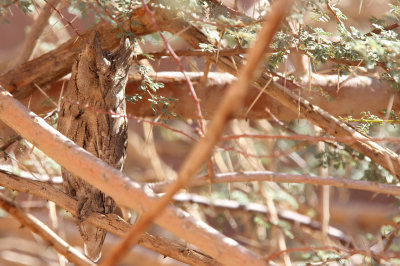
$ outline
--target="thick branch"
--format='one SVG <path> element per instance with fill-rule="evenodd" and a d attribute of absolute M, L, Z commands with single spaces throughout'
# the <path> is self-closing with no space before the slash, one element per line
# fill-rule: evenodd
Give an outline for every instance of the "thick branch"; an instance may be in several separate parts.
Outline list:
<path fill-rule="evenodd" d="M 13 174 L 0 170 L 0 186 L 9 188 L 21 192 L 33 195 L 55 203 L 75 216 L 77 208 L 77 201 L 60 191 L 54 188 L 51 184 L 45 183 L 39 181 L 22 178 Z M 195 250 L 187 248 L 179 244 L 170 241 L 164 238 L 151 235 L 147 233 L 141 236 L 139 243 L 142 246 L 155 251 L 161 254 L 192 265 L 221 265 L 217 261 Z M 118 236 L 123 237 L 131 226 L 118 216 L 114 214 L 104 215 L 97 213 L 92 213 L 87 220 L 95 225 L 104 229 Z"/>
<path fill-rule="evenodd" d="M 345 117 L 350 116 L 359 117 L 362 111 L 368 111 L 376 115 L 384 115 L 382 110 L 387 108 L 390 97 L 395 94 L 392 110 L 396 112 L 400 111 L 400 92 L 394 91 L 391 87 L 372 78 L 360 76 L 348 79 L 343 85 L 341 89 L 337 94 L 337 75 L 313 75 L 312 87 L 321 87 L 323 91 L 317 92 L 302 91 L 302 96 L 314 105 L 321 106 L 332 115 Z M 204 119 L 211 119 L 221 99 L 229 86 L 236 78 L 230 74 L 213 72 L 208 73 L 206 86 L 201 85 L 202 72 L 189 72 L 188 74 L 194 85 L 200 99 Z M 169 110 L 187 119 L 196 119 L 195 110 L 191 100 L 191 96 L 187 93 L 187 86 L 180 72 L 158 72 L 153 78 L 159 82 L 164 83 L 165 87 L 159 89 L 158 94 L 165 97 L 179 99 L 170 105 Z M 265 106 L 281 120 L 287 121 L 299 118 L 297 113 L 290 110 L 267 94 L 262 94 L 246 117 L 246 111 L 257 96 L 258 90 L 252 87 L 245 99 L 243 106 L 234 113 L 232 118 L 245 119 L 256 119 L 269 118 L 269 113 L 265 111 Z M 47 98 L 39 90 L 34 90 L 32 98 L 28 97 L 21 100 L 26 106 L 30 100 L 30 109 L 36 113 L 41 114 L 51 111 L 54 106 L 43 104 Z M 155 115 L 147 100 L 150 95 L 144 94 L 144 99 L 133 104 L 128 102 L 127 107 L 127 113 L 132 116 L 143 117 L 151 117 Z M 142 81 L 139 76 L 131 76 L 126 88 L 126 95 L 133 95 L 139 92 L 137 89 Z M 67 84 L 67 80 L 63 79 L 53 83 L 46 93 L 54 99 L 58 99 L 62 86 Z"/>
<path fill-rule="evenodd" d="M 293 111 L 300 109 L 301 116 L 307 119 L 324 130 L 331 135 L 335 137 L 351 137 L 356 139 L 354 141 L 346 144 L 361 153 L 371 158 L 376 163 L 383 167 L 399 179 L 400 177 L 400 159 L 398 155 L 391 150 L 372 141 L 366 136 L 358 132 L 347 124 L 338 120 L 327 112 L 317 106 L 313 105 L 306 100 L 297 96 L 293 93 L 284 88 L 279 84 L 276 83 L 268 89 L 267 94 L 271 95 Z"/>
<path fill-rule="evenodd" d="M 0 76 L 0 84 L 9 91 L 17 98 L 27 97 L 33 90 L 33 83 L 41 86 L 53 82 L 71 72 L 72 65 L 76 57 L 83 49 L 86 45 L 89 37 L 93 35 L 93 31 L 97 31 L 100 36 L 102 41 L 101 45 L 104 50 L 111 50 L 117 47 L 119 43 L 117 36 L 121 30 L 112 26 L 106 22 L 102 22 L 92 29 L 88 31 L 80 37 L 69 40 L 55 49 L 41 56 L 23 64 L 7 72 Z M 144 35 L 152 32 L 153 30 L 143 27 L 138 23 L 132 26 L 132 29 L 136 35 Z"/>
<path fill-rule="evenodd" d="M 50 109 L 42 104 L 44 97 L 34 87 L 33 82 L 41 86 L 52 82 L 69 73 L 74 59 L 87 42 L 83 38 L 69 40 L 54 50 L 28 62 L 0 76 L 0 84 L 20 99 L 24 99 L 26 105 L 29 100 L 28 94 L 34 92 L 31 102 L 33 111 L 39 113 L 46 113 Z M 337 76 L 317 75 L 313 74 L 312 86 L 322 87 L 335 101 L 327 101 L 322 94 L 316 93 L 307 94 L 308 90 L 302 90 L 302 96 L 306 98 L 313 104 L 320 106 L 333 115 L 338 116 L 357 116 L 363 111 L 370 111 L 375 114 L 379 114 L 386 107 L 389 97 L 395 92 L 389 87 L 375 79 L 367 77 L 356 77 L 346 81 L 341 90 L 337 94 Z M 163 9 L 154 9 L 155 15 L 163 29 L 172 33 L 184 32 L 180 35 L 196 49 L 201 42 L 208 43 L 207 37 L 203 33 L 189 23 L 180 18 L 175 18 L 175 14 Z M 191 103 L 186 92 L 187 88 L 179 75 L 174 74 L 174 78 L 170 79 L 163 75 L 159 75 L 160 81 L 166 83 L 165 89 L 160 89 L 160 95 L 180 99 L 179 104 L 175 105 L 173 111 L 185 118 L 194 118 L 194 106 L 185 103 Z M 202 106 L 206 120 L 211 118 L 226 88 L 230 84 L 225 74 L 222 80 L 227 82 L 213 82 L 221 78 L 209 74 L 209 86 L 196 86 Z M 267 95 L 263 95 L 246 118 L 252 119 L 269 117 L 264 108 L 265 105 L 282 120 L 290 120 L 298 117 L 297 110 L 294 112 Z M 100 33 L 103 49 L 112 49 L 118 45 L 119 41 L 116 37 L 119 30 L 113 28 L 105 23 L 101 23 L 94 28 Z M 154 32 L 152 25 L 144 15 L 142 8 L 134 9 L 135 19 L 142 25 L 131 28 L 136 36 Z M 153 112 L 145 100 L 132 105 L 128 103 L 128 113 L 137 116 L 152 116 Z M 257 90 L 251 89 L 244 102 L 243 107 L 236 112 L 233 117 L 238 118 L 244 118 L 247 108 L 258 94 Z M 47 92 L 53 99 L 58 99 L 63 80 L 54 84 Z M 134 79 L 127 87 L 127 94 L 135 94 L 140 81 Z M 229 72 L 236 75 L 236 68 L 232 63 L 232 59 L 228 59 Z M 395 103 L 400 98 L 395 96 L 394 111 L 399 105 Z M 233 57 L 239 67 L 241 59 Z M 90 36 L 93 30 L 89 30 L 83 37 Z M 200 77 L 200 73 L 198 78 L 193 76 L 195 84 Z M 223 52 L 218 55 L 223 58 Z"/>
<path fill-rule="evenodd" d="M 129 177 L 100 160 L 78 146 L 57 131 L 43 120 L 28 110 L 8 93 L 3 88 L 0 94 L 0 119 L 22 136 L 72 173 L 79 176 L 92 185 L 98 188 L 115 199 L 118 204 L 129 207 L 141 213 L 158 203 L 158 199 L 149 192 L 145 192 L 138 183 L 130 181 Z M 186 213 L 169 205 L 157 219 L 156 223 L 190 243 L 196 246 L 222 263 L 230 265 L 244 264 L 259 265 L 260 261 L 259 257 L 233 240 L 227 241 L 227 237 L 223 235 L 203 222 L 196 220 Z"/>
<path fill-rule="evenodd" d="M 76 215 L 76 211 L 77 201 L 71 198 L 63 192 L 58 190 L 48 183 L 19 176 L 0 170 L 0 186 L 5 187 L 21 192 L 33 195 L 55 203 L 69 212 L 73 215 Z M 174 259 L 193 265 L 220 265 L 217 261 L 197 251 L 169 241 L 161 237 L 153 236 L 147 233 L 142 235 L 138 243 L 142 246 Z M 253 203 L 247 206 L 240 205 L 233 201 L 217 200 L 212 202 L 201 196 L 185 194 L 180 194 L 173 198 L 175 202 L 190 201 L 197 204 L 248 212 L 257 212 L 267 214 L 268 210 L 265 206 Z M 103 215 L 97 213 L 93 213 L 89 216 L 88 221 L 116 235 L 123 237 L 131 226 L 118 216 L 113 214 Z M 279 218 L 295 224 L 306 226 L 314 230 L 322 229 L 320 223 L 308 217 L 292 211 L 286 210 L 281 210 L 278 212 Z M 245 182 L 265 180 L 265 174 L 252 172 L 250 174 L 245 172 L 241 174 L 217 174 L 213 180 L 214 183 L 238 182 Z M 331 237 L 338 239 L 344 243 L 351 244 L 347 236 L 338 229 L 331 227 L 328 233 Z M 205 176 L 194 179 L 188 186 L 197 186 L 209 184 L 210 179 Z M 169 183 L 156 183 L 154 184 L 148 184 L 148 187 L 161 193 Z M 269 181 L 277 182 L 281 179 L 279 177 Z"/>

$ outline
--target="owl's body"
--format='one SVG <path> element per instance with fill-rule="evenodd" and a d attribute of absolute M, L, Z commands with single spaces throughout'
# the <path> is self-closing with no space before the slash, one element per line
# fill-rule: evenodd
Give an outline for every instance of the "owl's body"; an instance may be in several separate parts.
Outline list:
<path fill-rule="evenodd" d="M 58 130 L 77 144 L 86 150 L 110 165 L 121 171 L 125 159 L 127 140 L 127 124 L 125 102 L 125 87 L 127 80 L 128 72 L 132 57 L 132 53 L 128 40 L 123 41 L 115 53 L 103 52 L 97 33 L 93 38 L 74 64 L 70 81 L 62 99 L 59 112 Z M 84 241 L 86 255 L 94 261 L 101 257 L 101 249 L 106 233 L 103 229 L 97 228 L 85 221 L 92 212 L 111 213 L 116 209 L 114 200 L 82 179 L 62 168 L 63 184 L 66 193 L 78 201 L 77 217 L 76 221 L 81 235 Z"/>

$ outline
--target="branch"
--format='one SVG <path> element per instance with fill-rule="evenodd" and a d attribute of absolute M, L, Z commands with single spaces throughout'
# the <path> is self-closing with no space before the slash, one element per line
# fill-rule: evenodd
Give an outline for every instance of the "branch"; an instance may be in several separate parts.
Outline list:
<path fill-rule="evenodd" d="M 119 246 L 115 247 L 111 253 L 105 260 L 103 265 L 114 265 L 125 251 L 129 249 L 137 240 L 140 234 L 143 233 L 156 217 L 160 215 L 172 199 L 174 194 L 186 185 L 195 174 L 201 166 L 209 157 L 214 147 L 217 143 L 230 117 L 234 112 L 242 103 L 248 91 L 248 87 L 254 76 L 254 72 L 263 57 L 262 55 L 271 42 L 276 31 L 278 30 L 287 10 L 291 7 L 292 0 L 281 0 L 273 4 L 271 12 L 267 15 L 262 28 L 257 34 L 257 38 L 255 42 L 247 55 L 247 61 L 243 68 L 240 72 L 237 81 L 232 85 L 224 96 L 204 136 L 194 147 L 190 153 L 186 158 L 178 174 L 178 179 L 168 189 L 158 204 L 153 207 L 146 213 L 139 220 L 130 231 L 124 240 Z M 235 261 L 235 265 L 239 265 L 239 262 Z M 147 5 L 143 3 L 146 9 L 148 9 Z M 258 265 L 262 265 L 260 260 Z M 151 16 L 152 20 L 155 17 Z"/>
<path fill-rule="evenodd" d="M 30 194 L 52 202 L 66 210 L 76 217 L 77 201 L 61 191 L 56 189 L 50 184 L 35 180 L 28 179 L 0 170 L 0 186 L 9 188 L 21 192 Z M 140 237 L 139 244 L 142 246 L 157 252 L 163 255 L 191 265 L 221 265 L 217 261 L 195 250 L 170 241 L 164 238 L 145 233 Z M 114 214 L 104 215 L 97 213 L 92 213 L 87 220 L 98 227 L 102 228 L 118 236 L 123 237 L 131 226 L 118 216 Z"/>
<path fill-rule="evenodd" d="M 319 107 L 311 104 L 311 103 L 289 91 L 279 84 L 275 82 L 266 92 L 278 100 L 293 111 L 300 110 L 301 116 L 309 120 L 313 123 L 321 128 L 334 137 L 344 138 L 345 137 L 354 138 L 354 141 L 346 144 L 361 153 L 371 158 L 376 163 L 380 165 L 388 171 L 399 180 L 400 174 L 400 159 L 398 155 L 391 150 L 378 144 L 370 139 L 369 137 L 362 134 L 357 131 L 344 122 L 342 122 Z M 264 80 L 265 76 L 261 79 Z"/>
<path fill-rule="evenodd" d="M 212 201 L 202 196 L 196 194 L 182 193 L 174 196 L 174 202 L 188 202 L 209 207 L 216 208 L 233 211 L 240 211 L 248 213 L 258 213 L 267 216 L 269 212 L 268 208 L 264 205 L 255 203 L 241 204 L 236 201 L 232 200 L 220 199 L 213 199 Z M 321 223 L 317 221 L 313 220 L 309 217 L 289 210 L 278 210 L 278 216 L 280 219 L 288 221 L 294 224 L 297 224 L 308 227 L 314 230 L 321 230 Z M 329 236 L 340 240 L 343 244 L 348 245 L 352 245 L 351 240 L 344 232 L 334 227 L 329 226 L 327 232 Z"/>
<path fill-rule="evenodd" d="M 71 71 L 72 63 L 74 59 L 86 43 L 84 39 L 80 38 L 70 40 L 52 51 L 30 61 L 0 76 L 0 84 L 10 91 L 19 99 L 25 98 L 24 103 L 28 104 L 29 94 L 33 92 L 32 105 L 32 110 L 37 113 L 49 112 L 49 108 L 42 104 L 44 99 L 33 86 L 33 81 L 41 87 L 58 79 Z M 336 90 L 337 75 L 319 75 L 313 73 L 312 86 L 323 88 L 335 101 L 329 101 L 318 93 L 307 94 L 308 90 L 302 92 L 303 97 L 312 96 L 307 98 L 312 104 L 324 106 L 325 110 L 336 116 L 358 115 L 363 111 L 368 110 L 375 114 L 379 114 L 386 106 L 389 96 L 394 92 L 391 88 L 375 79 L 367 77 L 356 77 L 346 81 L 342 89 L 337 95 Z M 199 42 L 208 43 L 207 39 L 203 33 L 189 23 L 162 9 L 154 8 L 155 15 L 163 30 L 175 33 L 185 30 L 181 35 L 197 50 Z M 182 82 L 182 77 L 175 75 L 173 81 L 164 76 L 160 81 L 165 83 L 166 87 L 160 90 L 160 94 L 166 97 L 176 98 L 180 100 L 171 110 L 185 118 L 195 118 L 193 106 L 185 103 L 191 103 L 190 99 Z M 208 79 L 211 83 L 211 87 L 196 86 L 200 98 L 205 119 L 210 119 L 213 115 L 221 97 L 229 83 L 225 74 L 222 84 L 214 81 L 220 78 L 209 74 Z M 265 93 L 257 102 L 247 118 L 251 119 L 264 118 L 268 117 L 265 111 L 265 105 L 282 120 L 290 120 L 298 117 L 297 112 L 292 111 L 281 104 Z M 116 37 L 119 30 L 112 27 L 106 23 L 102 22 L 95 27 L 102 39 L 102 48 L 111 50 L 118 45 L 119 41 Z M 133 33 L 138 36 L 154 32 L 152 25 L 147 19 L 142 8 L 133 9 L 134 20 L 143 26 L 132 28 Z M 131 115 L 142 116 L 153 116 L 154 114 L 146 100 L 136 103 L 134 107 L 128 104 L 128 111 Z M 51 89 L 47 93 L 54 98 L 58 98 L 62 85 L 63 80 L 52 85 Z M 244 104 L 248 106 L 259 92 L 251 88 Z M 135 93 L 139 81 L 135 80 L 127 85 L 127 93 Z M 246 108 L 237 110 L 232 117 L 239 118 L 244 118 Z M 236 68 L 232 65 L 232 61 L 229 56 L 230 72 L 236 75 Z M 236 48 L 224 55 L 224 50 L 219 52 L 219 57 L 226 55 L 234 55 Z M 395 103 L 399 98 L 395 96 L 394 111 L 400 105 Z M 89 30 L 83 38 L 89 37 L 93 30 Z M 196 51 L 188 51 L 197 55 L 201 55 Z M 239 49 L 238 53 L 243 52 L 247 49 Z M 211 55 L 207 52 L 201 52 L 206 56 Z M 195 81 L 199 78 L 190 76 Z M 238 58 L 234 57 L 235 63 Z M 371 86 L 374 90 L 370 91 Z"/>
<path fill-rule="evenodd" d="M 55 203 L 69 212 L 73 215 L 76 215 L 76 201 L 64 193 L 53 187 L 54 183 L 49 183 L 45 181 L 40 181 L 32 179 L 28 176 L 21 177 L 0 169 L 0 186 L 6 187 L 14 190 L 33 195 Z M 212 184 L 239 182 L 265 181 L 295 183 L 304 183 L 318 185 L 330 184 L 329 179 L 327 183 L 315 177 L 311 177 L 299 175 L 298 179 L 297 175 L 285 174 L 266 171 L 261 172 L 225 173 L 216 175 L 212 180 Z M 196 260 L 205 261 L 210 264 L 205 265 L 216 265 L 217 262 L 205 255 L 198 253 L 199 259 L 195 250 L 190 250 L 188 259 L 184 260 L 180 257 L 184 247 L 179 245 L 173 250 L 168 253 L 164 253 L 164 246 L 173 246 L 178 244 L 159 238 L 145 233 L 138 242 L 140 245 L 180 261 L 190 264 L 190 259 Z M 116 215 L 112 214 L 106 215 L 101 215 L 94 213 L 89 217 L 89 221 L 95 225 L 119 236 L 124 237 L 130 225 Z M 296 212 L 285 210 L 280 210 L 278 214 L 280 218 L 293 223 L 301 224 L 315 230 L 320 230 L 320 224 L 316 221 Z M 251 205 L 245 206 L 234 204 L 229 204 L 229 209 L 247 210 L 251 212 L 263 212 L 265 206 L 251 203 Z M 193 195 L 189 197 L 181 194 L 173 199 L 177 202 L 186 201 L 191 201 L 195 203 L 208 202 L 206 198 Z M 149 183 L 145 186 L 157 193 L 163 193 L 172 182 L 161 182 L 157 183 Z M 188 187 L 202 186 L 211 184 L 209 176 L 201 176 L 192 180 L 188 185 Z M 351 244 L 346 236 L 337 229 L 332 226 L 331 237 L 337 238 L 346 243 Z M 345 185 L 340 187 L 355 189 L 357 186 Z M 217 202 L 212 202 L 216 207 L 224 205 Z M 316 179 L 316 182 L 309 183 L 308 179 L 312 180 Z"/>
<path fill-rule="evenodd" d="M 12 69 L 0 76 L 0 84 L 9 91 L 17 98 L 23 98 L 28 96 L 33 90 L 33 83 L 36 83 L 39 87 L 55 81 L 71 72 L 72 65 L 76 57 L 83 49 L 86 45 L 89 38 L 93 35 L 93 31 L 97 31 L 102 41 L 101 45 L 104 50 L 111 50 L 117 47 L 120 41 L 117 37 L 121 30 L 120 28 L 116 28 L 105 22 L 101 22 L 89 30 L 79 37 L 73 38 L 51 51 L 24 64 Z M 151 27 L 145 27 L 140 24 L 140 20 L 131 27 L 135 35 L 139 36 L 155 32 Z M 138 12 L 144 11 L 139 8 L 136 13 L 140 19 Z"/>
<path fill-rule="evenodd" d="M 308 101 L 292 92 L 277 82 L 273 82 L 264 92 L 274 98 L 293 112 L 295 113 L 300 112 L 301 117 L 305 118 L 321 128 L 334 137 L 349 137 L 358 139 L 353 142 L 346 144 L 361 153 L 369 157 L 375 162 L 387 170 L 393 175 L 400 179 L 400 160 L 399 156 L 389 149 L 381 146 L 372 141 L 367 137 L 358 132 L 346 124 L 340 121 L 319 107 L 312 104 Z M 167 10 L 163 9 L 154 9 L 154 12 L 161 13 L 156 16 L 162 18 L 163 23 L 167 26 L 164 30 L 169 30 L 172 34 L 180 32 L 184 29 L 186 30 L 180 34 L 180 37 L 187 41 L 193 48 L 199 47 L 199 43 L 209 43 L 208 39 L 202 32 L 183 20 L 173 20 L 174 16 Z M 244 65 L 244 60 L 238 56 L 225 57 L 221 56 L 215 64 L 223 70 L 235 75 L 237 74 L 237 69 Z M 267 83 L 270 77 L 265 74 L 256 81 L 260 89 Z"/>
<path fill-rule="evenodd" d="M 74 31 L 77 36 L 82 37 L 82 36 L 78 31 L 72 24 L 69 20 L 65 18 L 61 12 L 55 7 L 51 1 L 45 0 L 43 1 L 52 8 L 58 15 L 62 21 L 66 24 Z"/>
<path fill-rule="evenodd" d="M 392 185 L 360 180 L 352 180 L 341 178 L 317 176 L 294 174 L 280 173 L 268 171 L 256 171 L 258 172 L 224 173 L 216 174 L 213 178 L 206 175 L 198 177 L 192 180 L 188 185 L 190 187 L 200 186 L 212 184 L 240 182 L 265 181 L 283 183 L 301 183 L 315 185 L 325 185 L 343 188 L 361 190 L 396 196 L 400 196 L 400 187 Z M 165 191 L 172 182 L 168 182 L 150 183 L 146 185 L 156 193 L 161 193 Z"/>
<path fill-rule="evenodd" d="M 28 110 L 3 89 L 0 93 L 0 119 L 35 146 L 72 173 L 80 177 L 92 185 L 109 195 L 120 205 L 132 208 L 141 214 L 158 204 L 158 198 L 148 191 L 144 191 L 141 185 L 130 180 L 130 178 L 116 169 L 111 167 L 74 143 L 45 122 L 45 121 Z M 233 240 L 226 241 L 228 238 L 203 222 L 195 219 L 181 210 L 169 205 L 157 219 L 156 223 L 190 243 L 196 246 L 206 253 L 222 263 L 230 265 L 246 264 L 253 265 L 259 265 L 260 261 L 259 257 Z"/>
<path fill-rule="evenodd" d="M 387 108 L 387 104 L 392 94 L 399 95 L 391 87 L 377 79 L 364 76 L 360 76 L 348 79 L 343 85 L 342 89 L 337 94 L 337 75 L 325 75 L 313 74 L 311 87 L 319 87 L 323 89 L 319 92 L 302 90 L 301 95 L 314 105 L 323 106 L 326 111 L 336 117 L 340 116 L 345 117 L 350 116 L 357 117 L 364 111 L 369 111 L 373 114 L 381 115 L 383 109 Z M 215 113 L 217 107 L 226 90 L 237 78 L 227 73 L 208 72 L 206 86 L 198 86 L 203 72 L 187 72 L 193 83 L 200 99 L 204 118 L 211 119 Z M 193 119 L 197 118 L 191 96 L 187 92 L 187 87 L 183 75 L 179 72 L 157 72 L 152 78 L 164 84 L 164 88 L 159 89 L 158 94 L 168 98 L 174 98 L 179 100 L 175 103 L 171 103 L 168 110 L 177 114 L 186 119 Z M 287 121 L 299 118 L 297 114 L 284 106 L 267 94 L 262 94 L 246 117 L 246 112 L 248 107 L 257 96 L 259 92 L 253 86 L 249 91 L 242 107 L 233 114 L 232 118 L 243 119 L 260 119 L 265 118 L 269 119 L 270 115 L 265 109 L 266 105 L 280 120 Z M 154 112 L 147 100 L 150 96 L 143 94 L 143 100 L 134 103 L 127 103 L 127 112 L 130 116 L 145 117 L 154 117 Z M 30 101 L 30 109 L 36 113 L 41 114 L 49 112 L 54 107 L 42 103 L 47 99 L 40 91 L 35 90 Z M 58 100 L 62 86 L 68 82 L 65 78 L 53 83 L 45 93 L 52 98 Z M 130 76 L 126 89 L 126 95 L 134 95 L 138 93 L 137 89 L 142 81 L 140 76 Z M 400 111 L 400 97 L 395 97 L 393 107 L 394 112 Z M 27 107 L 30 96 L 21 100 Z"/>
<path fill-rule="evenodd" d="M 204 51 L 202 50 L 197 49 L 195 50 L 182 50 L 174 51 L 177 56 L 185 56 L 204 57 L 217 57 L 217 52 Z M 241 54 L 245 54 L 248 50 L 247 48 L 232 48 L 228 49 L 224 49 L 218 50 L 218 55 L 221 56 L 228 56 Z M 146 53 L 137 56 L 137 60 L 147 59 L 148 57 L 149 56 L 155 58 L 160 58 L 166 56 L 171 56 L 171 53 L 167 51 L 160 51 L 162 52 Z"/>
<path fill-rule="evenodd" d="M 44 4 L 39 15 L 30 30 L 24 41 L 23 46 L 19 55 L 14 62 L 14 66 L 18 66 L 26 61 L 30 58 L 38 40 L 41 35 L 48 24 L 48 20 L 52 13 L 52 8 L 49 4 L 57 6 L 59 0 L 51 0 L 48 4 Z"/>
<path fill-rule="evenodd" d="M 203 135 L 205 129 L 203 123 L 204 118 L 203 117 L 200 105 L 200 102 L 197 96 L 197 94 L 190 79 L 186 73 L 182 65 L 180 60 L 176 54 L 167 40 L 161 32 L 161 31 L 157 23 L 148 6 L 145 2 L 146 1 L 142 0 L 142 5 L 146 12 L 147 17 L 150 19 L 153 26 L 156 30 L 161 38 L 165 46 L 173 58 L 176 63 L 178 68 L 183 75 L 188 86 L 189 91 L 192 96 L 196 109 L 197 118 L 199 125 L 201 134 Z"/>
<path fill-rule="evenodd" d="M 72 247 L 49 228 L 43 223 L 32 215 L 26 213 L 22 210 L 20 208 L 16 207 L 14 203 L 10 201 L 1 194 L 0 195 L 0 207 L 11 215 L 23 225 L 29 228 L 33 232 L 42 238 L 48 245 L 53 247 L 57 252 L 61 254 L 71 262 L 80 265 L 88 265 L 92 266 L 97 264 L 92 262 L 82 254 Z"/>

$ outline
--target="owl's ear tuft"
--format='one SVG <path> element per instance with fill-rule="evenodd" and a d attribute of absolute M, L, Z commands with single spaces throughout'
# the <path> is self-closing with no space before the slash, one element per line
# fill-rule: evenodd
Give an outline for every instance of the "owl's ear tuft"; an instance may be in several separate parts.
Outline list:
<path fill-rule="evenodd" d="M 86 53 L 89 59 L 92 63 L 96 65 L 97 69 L 102 73 L 106 73 L 110 64 L 109 60 L 106 58 L 105 53 L 102 48 L 101 45 L 100 37 L 97 32 L 95 30 L 86 48 Z"/>
<path fill-rule="evenodd" d="M 88 59 L 92 62 L 98 61 L 98 59 L 103 57 L 103 52 L 101 46 L 100 38 L 96 30 L 94 32 L 87 44 L 86 48 L 85 53 Z"/>
<path fill-rule="evenodd" d="M 121 37 L 120 43 L 118 48 L 114 53 L 113 57 L 117 59 L 116 65 L 117 64 L 129 66 L 131 65 L 132 58 L 134 54 L 132 47 L 131 49 L 131 44 L 128 37 L 123 37 L 122 39 Z"/>

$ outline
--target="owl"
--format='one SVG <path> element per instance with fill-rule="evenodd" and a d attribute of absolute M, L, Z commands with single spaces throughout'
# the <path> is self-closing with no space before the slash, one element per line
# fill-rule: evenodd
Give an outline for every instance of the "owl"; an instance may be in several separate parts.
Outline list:
<path fill-rule="evenodd" d="M 60 132 L 89 152 L 115 168 L 122 170 L 125 159 L 127 143 L 127 125 L 125 95 L 125 87 L 128 77 L 128 71 L 132 62 L 133 53 L 128 39 L 122 39 L 119 47 L 113 52 L 102 51 L 99 36 L 95 33 L 74 63 L 70 80 L 61 100 L 57 127 Z M 62 168 L 63 186 L 66 193 L 78 201 L 76 222 L 84 243 L 84 252 L 91 260 L 96 261 L 101 257 L 101 250 L 107 231 L 92 225 L 85 220 L 93 212 L 98 212 L 104 214 L 112 213 L 116 207 L 113 199 L 77 176 Z"/>

